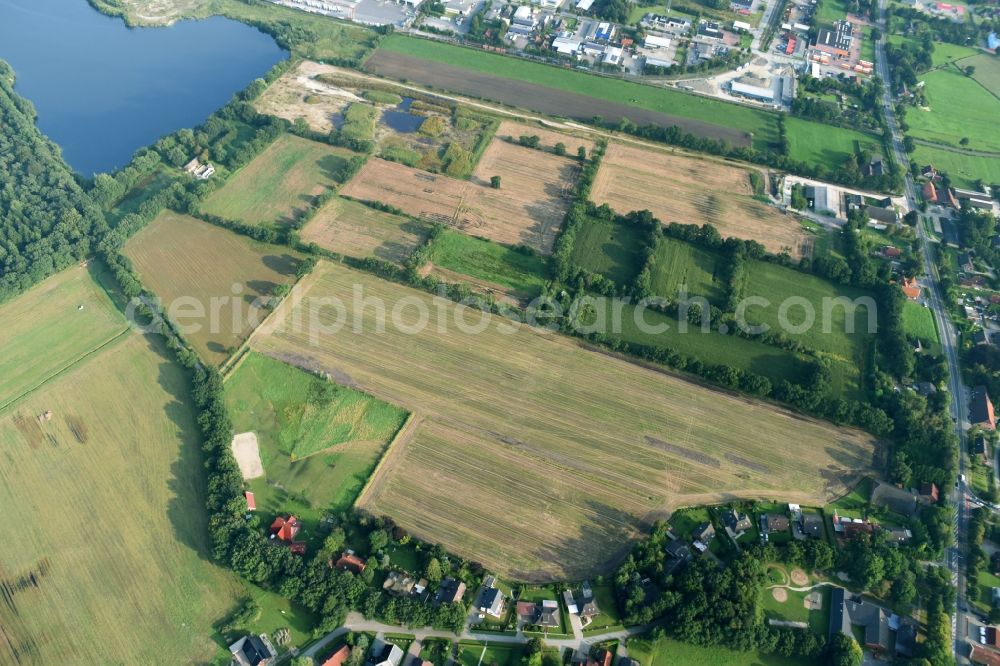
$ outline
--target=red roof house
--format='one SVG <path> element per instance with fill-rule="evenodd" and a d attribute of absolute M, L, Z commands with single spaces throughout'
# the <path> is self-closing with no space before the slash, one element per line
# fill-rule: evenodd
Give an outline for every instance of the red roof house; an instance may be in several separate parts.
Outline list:
<path fill-rule="evenodd" d="M 883 255 L 887 258 L 899 258 L 902 253 L 900 249 L 896 247 L 892 246 L 885 246 L 883 250 Z"/>
<path fill-rule="evenodd" d="M 919 300 L 921 293 L 921 289 L 915 278 L 906 278 L 902 286 L 902 289 L 907 298 L 911 300 Z"/>
<path fill-rule="evenodd" d="M 351 571 L 356 574 L 362 574 L 366 567 L 366 562 L 352 553 L 345 553 L 340 556 L 335 565 L 336 568 L 342 570 Z"/>
<path fill-rule="evenodd" d="M 271 535 L 282 541 L 292 543 L 300 529 L 300 524 L 295 516 L 286 517 L 278 516 L 272 524 L 270 528 Z"/>
<path fill-rule="evenodd" d="M 256 507 L 255 498 L 253 493 L 249 491 L 245 491 L 245 496 L 247 504 L 247 511 L 255 511 Z"/>
<path fill-rule="evenodd" d="M 923 197 L 927 203 L 938 203 L 938 198 L 937 191 L 935 185 L 931 182 L 928 181 L 923 184 Z"/>
<path fill-rule="evenodd" d="M 930 503 L 936 503 L 939 499 L 939 491 L 937 486 L 932 482 L 923 482 L 920 488 L 920 496 L 923 501 Z"/>
<path fill-rule="evenodd" d="M 326 660 L 322 662 L 321 666 L 343 666 L 350 655 L 350 649 L 346 644 L 343 645 L 331 655 Z"/>
<path fill-rule="evenodd" d="M 612 653 L 608 650 L 603 650 L 597 655 L 596 659 L 593 657 L 589 657 L 586 663 L 586 666 L 611 666 L 612 660 Z"/>

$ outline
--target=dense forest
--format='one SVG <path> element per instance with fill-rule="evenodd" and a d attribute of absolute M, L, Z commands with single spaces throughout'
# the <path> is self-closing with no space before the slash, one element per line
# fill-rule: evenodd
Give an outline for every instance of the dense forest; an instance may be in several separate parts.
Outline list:
<path fill-rule="evenodd" d="M 104 231 L 105 222 L 100 210 L 84 192 L 62 159 L 58 147 L 40 133 L 35 125 L 35 112 L 31 104 L 13 93 L 14 75 L 10 66 L 0 60 L 0 302 L 7 300 L 48 276 L 80 260 L 90 252 L 92 238 Z"/>

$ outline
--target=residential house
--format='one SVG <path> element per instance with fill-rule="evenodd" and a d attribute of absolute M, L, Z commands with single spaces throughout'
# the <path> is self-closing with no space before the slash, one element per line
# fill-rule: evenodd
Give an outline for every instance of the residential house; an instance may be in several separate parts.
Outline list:
<path fill-rule="evenodd" d="M 277 655 L 276 651 L 268 638 L 265 634 L 258 635 L 247 635 L 228 647 L 233 657 L 232 663 L 237 666 L 267 666 L 273 663 Z"/>
<path fill-rule="evenodd" d="M 906 528 L 893 526 L 895 527 L 882 528 L 882 532 L 885 534 L 886 542 L 895 545 L 906 545 L 912 538 L 912 532 Z"/>
<path fill-rule="evenodd" d="M 932 482 L 925 482 L 921 484 L 919 491 L 918 500 L 926 504 L 934 504 L 938 502 L 939 498 L 939 491 L 937 486 Z"/>
<path fill-rule="evenodd" d="M 882 156 L 880 155 L 876 155 L 871 158 L 869 162 L 861 168 L 862 175 L 866 177 L 879 177 L 884 175 L 885 169 Z"/>
<path fill-rule="evenodd" d="M 985 463 L 988 459 L 988 451 L 985 436 L 979 435 L 973 439 L 971 446 L 971 451 L 973 455 L 978 457 Z"/>
<path fill-rule="evenodd" d="M 567 610 L 570 614 L 578 614 L 578 607 L 575 600 L 572 590 L 566 589 L 563 593 L 564 604 L 566 604 Z"/>
<path fill-rule="evenodd" d="M 894 651 L 896 656 L 909 659 L 915 656 L 917 631 L 916 625 L 912 622 L 904 619 L 900 624 L 897 630 Z"/>
<path fill-rule="evenodd" d="M 958 264 L 960 271 L 970 273 L 975 271 L 974 263 L 971 254 L 968 252 L 964 252 L 958 255 Z"/>
<path fill-rule="evenodd" d="M 466 583 L 447 576 L 439 586 L 434 599 L 434 604 L 451 603 L 461 603 L 466 591 Z"/>
<path fill-rule="evenodd" d="M 722 513 L 722 520 L 728 529 L 735 533 L 744 532 L 752 529 L 752 523 L 749 517 L 746 513 L 737 512 L 731 509 L 728 509 Z"/>
<path fill-rule="evenodd" d="M 304 555 L 306 551 L 306 543 L 302 541 L 297 541 L 296 537 L 300 531 L 301 525 L 297 518 L 293 515 L 286 517 L 278 515 L 270 527 L 270 536 L 272 540 L 276 540 L 287 546 L 292 553 L 299 555 Z"/>
<path fill-rule="evenodd" d="M 917 497 L 910 492 L 881 481 L 875 481 L 872 491 L 870 500 L 872 505 L 886 508 L 895 513 L 908 517 L 914 516 L 917 512 Z"/>
<path fill-rule="evenodd" d="M 480 593 L 477 603 L 477 607 L 480 612 L 498 618 L 503 614 L 505 601 L 503 593 L 495 587 L 491 586 L 484 586 Z M 495 586 L 495 579 L 493 583 Z"/>
<path fill-rule="evenodd" d="M 359 575 L 364 572 L 366 565 L 366 561 L 355 555 L 353 551 L 345 551 L 336 562 L 334 566 L 338 569 L 344 571 L 350 571 Z"/>
<path fill-rule="evenodd" d="M 400 666 L 404 657 L 404 653 L 402 649 L 396 645 L 376 639 L 373 644 L 370 656 L 366 666 Z"/>
<path fill-rule="evenodd" d="M 1000 666 L 1000 653 L 996 652 L 981 645 L 973 643 L 968 657 L 971 662 L 975 664 L 982 664 L 986 666 Z"/>
<path fill-rule="evenodd" d="M 715 529 L 711 522 L 705 522 L 695 528 L 692 534 L 692 538 L 697 541 L 699 541 L 706 545 L 710 543 L 715 536 Z"/>
<path fill-rule="evenodd" d="M 558 601 L 552 600 L 548 600 L 539 603 L 535 603 L 527 601 L 519 601 L 516 606 L 516 611 L 519 618 L 522 622 L 528 625 L 539 626 L 547 628 L 557 628 L 561 627 Z"/>
<path fill-rule="evenodd" d="M 891 259 L 899 259 L 902 255 L 902 251 L 898 248 L 894 246 L 883 246 L 881 253 L 884 258 Z"/>
<path fill-rule="evenodd" d="M 612 653 L 606 649 L 601 649 L 591 656 L 589 654 L 584 666 L 611 666 L 613 658 Z"/>
<path fill-rule="evenodd" d="M 346 662 L 350 655 L 351 651 L 349 646 L 345 644 L 341 646 L 325 660 L 319 666 L 342 666 Z"/>
<path fill-rule="evenodd" d="M 768 513 L 763 516 L 762 530 L 767 534 L 788 532 L 790 525 L 789 519 L 785 514 Z"/>
<path fill-rule="evenodd" d="M 973 344 L 977 346 L 990 345 L 990 340 L 988 334 L 984 329 L 979 329 L 974 332 L 972 338 Z"/>
<path fill-rule="evenodd" d="M 938 198 L 937 189 L 933 182 L 927 180 L 922 187 L 922 194 L 925 201 L 930 204 L 934 204 L 938 203 Z"/>
<path fill-rule="evenodd" d="M 803 534 L 809 537 L 817 539 L 822 539 L 824 535 L 823 523 L 823 519 L 822 515 L 814 513 L 803 513 L 802 515 L 800 528 Z"/>
<path fill-rule="evenodd" d="M 902 287 L 905 296 L 910 300 L 918 300 L 923 292 L 915 278 L 905 278 Z"/>
<path fill-rule="evenodd" d="M 986 386 L 979 385 L 975 387 L 972 392 L 971 398 L 970 417 L 971 424 L 992 431 L 996 429 L 996 422 L 993 405 L 989 397 Z"/>
<path fill-rule="evenodd" d="M 406 597 L 413 594 L 418 583 L 416 578 L 404 572 L 398 571 L 392 571 L 388 575 L 383 584 L 383 590 L 392 596 L 401 597 Z M 426 585 L 426 580 L 423 584 Z"/>

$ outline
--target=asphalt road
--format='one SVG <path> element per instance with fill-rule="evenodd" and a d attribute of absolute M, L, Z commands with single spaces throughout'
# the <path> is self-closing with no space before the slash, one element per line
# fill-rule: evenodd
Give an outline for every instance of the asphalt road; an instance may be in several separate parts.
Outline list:
<path fill-rule="evenodd" d="M 965 627 L 974 616 L 958 609 L 968 608 L 965 578 L 963 574 L 963 553 L 968 517 L 968 489 L 964 480 L 966 471 L 965 458 L 968 409 L 966 388 L 961 384 L 961 375 L 957 347 L 957 336 L 948 316 L 942 299 L 938 273 L 931 259 L 931 246 L 924 224 L 919 223 L 915 226 L 923 249 L 924 275 L 921 281 L 929 295 L 928 302 L 935 318 L 941 339 L 942 352 L 945 356 L 949 367 L 949 389 L 952 400 L 951 409 L 960 443 L 958 468 L 960 480 L 951 493 L 951 499 L 956 509 L 955 534 L 955 546 L 947 551 L 944 564 L 951 570 L 957 593 L 957 605 L 953 618 L 952 635 L 956 664 L 967 664 L 968 643 L 965 639 Z M 903 135 L 899 128 L 892 101 L 890 76 L 885 56 L 886 23 L 885 18 L 885 0 L 880 0 L 878 25 L 881 37 L 876 46 L 876 71 L 885 83 L 883 102 L 887 122 L 892 134 L 892 143 L 897 162 L 905 171 L 905 194 L 911 210 L 917 210 L 917 200 L 914 182 L 908 170 L 909 159 L 903 148 Z"/>

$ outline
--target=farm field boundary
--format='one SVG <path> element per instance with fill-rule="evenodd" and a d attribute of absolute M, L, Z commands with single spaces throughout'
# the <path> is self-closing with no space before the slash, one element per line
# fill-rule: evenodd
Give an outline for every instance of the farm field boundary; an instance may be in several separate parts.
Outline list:
<path fill-rule="evenodd" d="M 570 338 L 525 327 L 508 334 L 491 326 L 472 337 L 453 327 L 412 330 L 415 302 L 472 319 L 478 311 L 335 264 L 321 262 L 316 269 L 318 278 L 307 297 L 288 314 L 292 322 L 317 318 L 325 328 L 342 316 L 321 305 L 322 299 L 339 297 L 348 311 L 335 345 L 315 341 L 309 332 L 285 326 L 254 339 L 254 350 L 333 376 L 334 380 L 421 415 L 420 429 L 396 441 L 359 506 L 375 515 L 389 515 L 407 531 L 514 578 L 550 580 L 584 577 L 609 564 L 654 518 L 666 515 L 676 506 L 739 497 L 768 497 L 813 504 L 844 493 L 872 463 L 876 443 L 867 435 L 788 412 L 776 406 L 704 388 L 673 375 L 586 350 Z M 371 307 L 355 311 L 350 304 L 356 289 L 386 304 L 384 316 Z M 387 312 L 403 301 L 402 325 L 390 324 Z M 753 421 L 759 436 L 748 442 L 738 424 Z"/>

